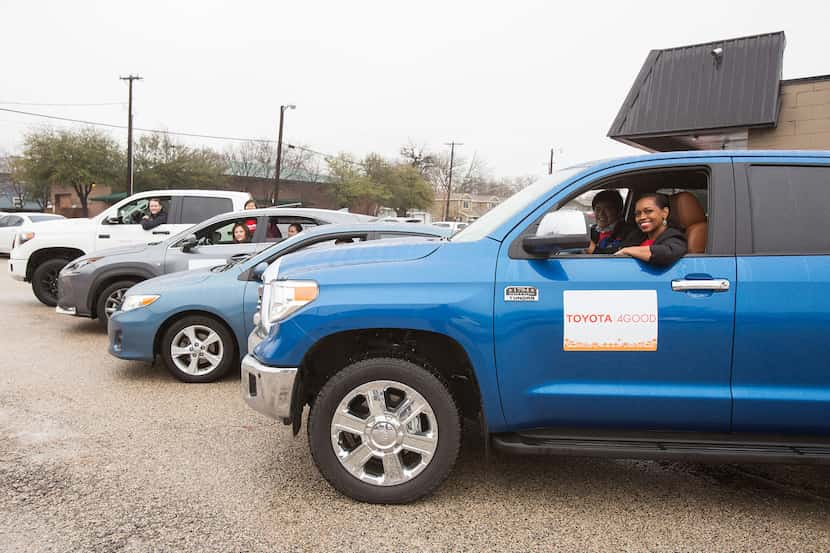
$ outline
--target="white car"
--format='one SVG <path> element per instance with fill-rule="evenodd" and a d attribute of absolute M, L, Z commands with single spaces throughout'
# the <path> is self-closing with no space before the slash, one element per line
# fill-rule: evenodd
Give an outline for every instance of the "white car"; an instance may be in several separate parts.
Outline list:
<path fill-rule="evenodd" d="M 159 242 L 213 216 L 226 212 L 243 210 L 245 203 L 253 198 L 247 192 L 212 190 L 158 190 L 138 193 L 119 202 L 93 218 L 74 218 L 20 226 L 16 232 L 8 265 L 10 274 L 14 279 L 31 282 L 34 295 L 44 304 L 54 307 L 57 303 L 57 284 L 59 271 L 73 259 L 103 249 L 139 244 Z M 143 217 L 149 213 L 150 199 L 158 199 L 167 215 L 165 223 L 146 230 L 140 224 Z"/>
<path fill-rule="evenodd" d="M 9 254 L 12 247 L 12 243 L 15 233 L 20 227 L 65 218 L 61 215 L 36 212 L 28 212 L 6 213 L 0 212 L 0 254 Z"/>
<path fill-rule="evenodd" d="M 450 228 L 453 234 L 468 226 L 468 223 L 453 221 L 437 221 L 432 223 L 432 225 L 444 228 Z"/>

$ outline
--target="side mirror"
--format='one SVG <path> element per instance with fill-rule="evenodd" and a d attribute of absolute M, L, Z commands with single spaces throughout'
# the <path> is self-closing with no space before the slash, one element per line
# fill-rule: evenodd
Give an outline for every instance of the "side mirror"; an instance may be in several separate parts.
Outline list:
<path fill-rule="evenodd" d="M 120 217 L 116 215 L 110 215 L 105 219 L 105 223 L 111 225 L 121 224 L 121 222 L 122 222 Z"/>
<path fill-rule="evenodd" d="M 189 252 L 196 248 L 197 244 L 198 244 L 198 240 L 195 234 L 191 234 L 182 240 L 179 244 L 182 248 L 182 252 Z"/>
<path fill-rule="evenodd" d="M 530 254 L 542 256 L 548 256 L 567 249 L 584 249 L 591 245 L 584 213 L 574 210 L 559 210 L 545 215 L 539 225 L 535 236 L 525 236 L 522 242 L 523 249 Z"/>
<path fill-rule="evenodd" d="M 253 280 L 261 281 L 263 275 L 268 268 L 269 264 L 263 261 L 254 267 L 251 274 Z"/>

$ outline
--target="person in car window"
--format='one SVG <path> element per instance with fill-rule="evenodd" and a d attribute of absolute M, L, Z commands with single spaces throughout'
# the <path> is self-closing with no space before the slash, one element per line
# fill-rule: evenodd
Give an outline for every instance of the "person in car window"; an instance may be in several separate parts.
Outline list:
<path fill-rule="evenodd" d="M 234 225 L 232 232 L 234 243 L 245 243 L 250 242 L 251 235 L 246 224 L 238 223 Z"/>
<path fill-rule="evenodd" d="M 287 230 L 288 237 L 291 237 L 303 231 L 302 225 L 298 223 L 293 223 L 291 224 L 290 224 Z"/>
<path fill-rule="evenodd" d="M 244 223 L 250 235 L 252 236 L 256 229 L 257 223 L 257 219 L 254 217 L 247 219 Z M 251 210 L 257 208 L 256 204 L 254 200 L 248 200 L 244 206 L 244 210 Z"/>
<path fill-rule="evenodd" d="M 597 223 L 591 227 L 590 232 L 591 243 L 586 253 L 595 254 L 612 254 L 618 251 L 624 243 L 631 241 L 632 237 L 639 233 L 636 227 L 627 222 L 622 218 L 623 206 L 623 198 L 617 190 L 602 190 L 592 198 L 592 207 Z"/>
<path fill-rule="evenodd" d="M 162 205 L 160 199 L 156 198 L 151 198 L 148 203 L 149 214 L 144 216 L 141 221 L 141 225 L 144 230 L 150 230 L 159 226 L 167 223 L 167 214 Z"/>
<path fill-rule="evenodd" d="M 656 193 L 645 195 L 639 198 L 635 206 L 635 220 L 642 234 L 630 245 L 626 245 L 616 252 L 616 255 L 627 255 L 656 266 L 667 267 L 672 265 L 687 252 L 687 240 L 684 233 L 668 225 L 669 210 L 669 198 L 663 194 Z"/>

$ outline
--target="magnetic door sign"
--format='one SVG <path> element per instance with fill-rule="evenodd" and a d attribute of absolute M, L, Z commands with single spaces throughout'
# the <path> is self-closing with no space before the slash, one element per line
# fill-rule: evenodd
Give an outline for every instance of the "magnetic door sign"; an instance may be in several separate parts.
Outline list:
<path fill-rule="evenodd" d="M 658 311 L 656 290 L 579 290 L 581 291 L 563 291 L 564 337 L 563 350 L 568 351 L 656 351 L 658 334 Z"/>

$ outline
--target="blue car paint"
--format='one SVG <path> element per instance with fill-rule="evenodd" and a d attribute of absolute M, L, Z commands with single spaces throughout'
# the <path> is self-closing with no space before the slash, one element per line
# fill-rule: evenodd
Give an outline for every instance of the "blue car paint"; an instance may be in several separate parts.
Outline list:
<path fill-rule="evenodd" d="M 711 431 L 772 431 L 827 434 L 830 430 L 830 375 L 826 365 L 830 348 L 824 335 L 830 312 L 828 255 L 785 260 L 753 256 L 686 256 L 669 269 L 657 269 L 631 258 L 532 260 L 510 260 L 507 248 L 528 224 L 587 183 L 632 169 L 733 163 L 733 160 L 830 164 L 830 154 L 810 152 L 721 152 L 654 154 L 587 165 L 510 216 L 478 240 L 467 242 L 462 235 L 423 258 L 359 264 L 356 257 L 340 267 L 334 259 L 320 265 L 313 275 L 304 270 L 304 253 L 284 259 L 280 279 L 314 278 L 320 286 L 319 299 L 272 328 L 270 335 L 252 353 L 262 363 L 273 366 L 299 366 L 307 352 L 322 338 L 346 330 L 373 328 L 410 328 L 441 333 L 457 341 L 467 352 L 477 377 L 490 433 L 544 426 L 578 426 Z M 617 290 L 657 289 L 660 321 L 658 352 L 562 352 L 562 293 L 565 288 Z M 671 279 L 721 277 L 733 284 L 728 292 L 671 292 Z M 527 303 L 508 304 L 500 299 L 504 285 L 536 285 L 545 300 L 529 307 Z"/>
<path fill-rule="evenodd" d="M 389 241 L 378 240 L 365 243 L 311 251 L 321 259 L 338 259 L 351 257 L 365 246 L 390 242 L 396 244 L 410 244 L 418 256 L 425 255 L 437 247 L 437 238 L 449 235 L 449 230 L 423 225 L 415 225 L 356 223 L 356 224 L 322 225 L 287 239 L 224 271 L 213 271 L 207 268 L 168 274 L 141 282 L 131 288 L 129 294 L 159 294 L 159 298 L 149 306 L 125 312 L 119 311 L 111 317 L 108 328 L 110 354 L 123 359 L 151 361 L 155 358 L 155 347 L 160 327 L 172 317 L 185 313 L 201 312 L 208 313 L 226 322 L 235 336 L 241 359 L 247 352 L 247 337 L 253 329 L 253 318 L 259 299 L 258 289 L 260 282 L 240 280 L 240 275 L 266 261 L 307 241 L 326 237 L 335 233 L 375 233 L 428 232 L 436 236 L 433 241 L 420 237 L 397 238 Z M 115 334 L 120 332 L 121 342 L 117 348 L 113 342 Z"/>

